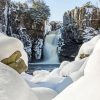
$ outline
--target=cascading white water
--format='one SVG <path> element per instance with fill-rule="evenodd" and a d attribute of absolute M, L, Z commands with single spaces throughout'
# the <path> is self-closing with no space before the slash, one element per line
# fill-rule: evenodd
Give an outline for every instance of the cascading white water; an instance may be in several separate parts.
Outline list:
<path fill-rule="evenodd" d="M 50 35 L 47 35 L 45 39 L 44 52 L 44 62 L 42 63 L 45 63 L 48 64 L 46 63 L 50 64 L 54 64 L 59 63 L 57 52 L 58 41 L 59 37 L 59 30 L 55 31 L 52 31 L 48 34 Z"/>

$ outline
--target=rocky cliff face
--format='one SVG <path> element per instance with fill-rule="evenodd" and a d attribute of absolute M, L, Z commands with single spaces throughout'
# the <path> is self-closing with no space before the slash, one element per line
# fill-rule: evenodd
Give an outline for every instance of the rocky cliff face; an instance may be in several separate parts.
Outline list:
<path fill-rule="evenodd" d="M 59 53 L 59 57 L 60 61 L 67 60 L 74 60 L 75 56 L 76 56 L 79 49 L 83 41 L 84 42 L 89 40 L 94 36 L 96 35 L 100 32 L 94 31 L 98 29 L 99 31 L 100 25 L 100 9 L 94 6 L 89 2 L 82 7 L 77 7 L 74 9 L 70 11 L 65 12 L 64 16 L 63 17 L 63 21 L 62 38 L 63 42 L 64 42 Z M 91 27 L 93 28 L 88 28 Z"/>
<path fill-rule="evenodd" d="M 14 36 L 19 35 L 20 38 L 19 39 L 23 41 L 25 48 L 26 52 L 27 51 L 29 55 L 29 57 L 32 61 L 33 62 L 35 60 L 40 60 L 42 57 L 43 39 L 44 37 L 43 33 L 44 31 L 44 22 L 39 23 L 35 23 L 33 19 L 31 18 L 30 17 L 27 12 L 28 11 L 21 12 L 17 9 L 14 8 L 14 10 L 12 7 L 11 12 L 10 18 L 9 22 L 11 23 L 11 28 L 13 29 L 11 29 L 13 34 L 14 34 L 16 35 Z M 37 43 L 41 43 L 41 42 L 37 40 L 42 39 L 42 47 L 39 47 L 37 51 Z"/>
<path fill-rule="evenodd" d="M 27 5 L 26 4 L 20 5 L 22 4 L 15 4 L 9 1 L 5 0 L 1 1 L 0 2 L 0 14 L 1 12 L 0 19 L 0 31 L 6 33 L 7 35 L 15 37 L 20 39 L 24 44 L 25 49 L 29 56 L 29 59 L 33 61 L 32 62 L 35 60 L 38 60 L 42 58 L 42 52 L 44 36 L 43 34 L 44 32 L 44 21 L 39 22 L 41 23 L 36 23 L 30 16 L 28 12 L 27 14 L 28 10 L 29 10 Z M 42 44 L 42 48 L 41 45 L 37 50 L 37 46 L 35 45 L 40 44 L 38 43 Z M 41 40 L 42 38 L 42 43 L 38 40 Z"/>
<path fill-rule="evenodd" d="M 100 9 L 90 4 L 91 5 L 83 5 L 85 6 L 78 8 L 80 7 L 77 7 L 74 9 L 65 13 L 64 16 L 64 22 L 63 20 L 65 26 L 67 20 L 66 19 L 68 12 L 70 15 L 69 19 L 73 19 L 74 23 L 76 23 L 78 27 L 78 28 L 82 28 L 91 27 L 95 29 L 96 29 L 100 28 Z"/>

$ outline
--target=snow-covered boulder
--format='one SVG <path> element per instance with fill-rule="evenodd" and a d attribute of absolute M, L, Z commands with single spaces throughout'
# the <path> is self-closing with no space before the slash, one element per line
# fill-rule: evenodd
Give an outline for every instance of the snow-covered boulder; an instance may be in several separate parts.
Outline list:
<path fill-rule="evenodd" d="M 84 75 L 83 77 L 82 77 L 78 80 L 65 89 L 63 92 L 53 99 L 54 100 L 100 100 L 100 93 L 99 95 L 100 91 L 100 39 L 97 43 L 93 52 L 89 58 L 86 64 Z"/>
<path fill-rule="evenodd" d="M 13 68 L 20 73 L 26 70 L 28 65 L 28 58 L 26 53 L 24 49 L 24 47 L 21 41 L 15 38 L 11 37 L 9 37 L 5 35 L 2 33 L 0 33 L 0 61 L 3 62 L 3 63 L 8 65 Z M 16 70 L 18 69 L 19 66 L 20 71 Z"/>
<path fill-rule="evenodd" d="M 84 58 L 87 57 L 92 53 L 95 46 L 97 42 L 100 38 L 100 35 L 95 36 L 94 38 L 87 42 L 82 45 L 80 49 L 78 54 L 75 59 L 76 61 Z"/>
<path fill-rule="evenodd" d="M 48 76 L 50 77 L 54 77 L 59 76 L 60 68 L 55 68 L 53 71 L 52 70 Z"/>
<path fill-rule="evenodd" d="M 50 100 L 56 96 L 57 94 L 57 92 L 49 88 L 44 87 L 40 87 L 37 85 L 33 83 L 31 83 L 33 86 L 32 90 L 27 83 L 21 76 L 22 74 L 24 78 L 25 74 L 27 78 L 28 76 L 31 80 L 31 76 L 27 75 L 28 74 L 22 73 L 21 75 L 19 74 L 13 69 L 6 65 L 2 63 L 0 63 L 0 100 Z"/>
<path fill-rule="evenodd" d="M 38 100 L 37 96 L 36 96 L 32 90 L 27 84 L 20 76 L 20 74 L 19 74 L 14 70 L 8 66 L 4 64 L 0 63 L 0 100 Z"/>
<path fill-rule="evenodd" d="M 37 82 L 41 82 L 48 76 L 50 72 L 45 70 L 39 70 L 41 71 L 37 70 L 39 71 L 34 71 L 33 74 L 32 82 L 37 83 Z"/>
<path fill-rule="evenodd" d="M 81 59 L 83 60 L 75 61 L 71 62 L 66 65 L 64 65 L 64 66 L 60 72 L 60 76 L 68 76 L 72 73 L 80 69 L 81 67 L 84 63 L 86 59 Z"/>
<path fill-rule="evenodd" d="M 60 65 L 59 69 L 61 69 L 69 63 L 71 62 L 68 61 L 63 61 Z"/>
<path fill-rule="evenodd" d="M 87 58 L 84 63 L 79 70 L 74 72 L 69 75 L 69 77 L 73 80 L 71 81 L 76 81 L 77 80 L 83 76 L 84 76 L 84 70 L 86 66 L 88 59 L 89 58 Z"/>
<path fill-rule="evenodd" d="M 39 75 L 40 76 L 44 76 L 49 74 L 49 71 L 43 70 L 38 70 L 33 72 L 33 76 Z"/>

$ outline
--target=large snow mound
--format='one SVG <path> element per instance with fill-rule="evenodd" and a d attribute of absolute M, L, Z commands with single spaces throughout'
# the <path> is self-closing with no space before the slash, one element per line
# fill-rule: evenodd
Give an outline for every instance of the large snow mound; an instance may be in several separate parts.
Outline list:
<path fill-rule="evenodd" d="M 0 33 L 0 61 L 4 59 L 9 57 L 10 56 L 16 51 L 20 51 L 22 55 L 22 57 L 21 57 L 24 61 L 27 66 L 28 66 L 28 57 L 24 49 L 23 43 L 19 40 L 15 38 L 11 37 L 9 37 L 5 35 L 2 33 Z"/>
<path fill-rule="evenodd" d="M 60 75 L 63 76 L 68 76 L 72 73 L 80 69 L 86 59 L 81 59 L 83 60 L 75 61 L 74 61 L 66 65 L 64 65 L 64 66 L 60 72 Z"/>
<path fill-rule="evenodd" d="M 27 84 L 20 76 L 17 72 L 8 66 L 1 63 L 0 64 L 0 100 L 38 100 L 37 97 L 31 89 Z"/>
<path fill-rule="evenodd" d="M 96 45 L 93 52 L 89 58 L 86 64 L 84 76 L 82 77 L 78 80 L 65 89 L 65 90 L 52 100 L 100 100 L 100 77 L 99 78 L 100 74 L 100 40 L 99 40 Z"/>
<path fill-rule="evenodd" d="M 33 83 L 32 82 L 33 87 L 32 90 L 23 78 L 14 70 L 8 66 L 1 63 L 0 64 L 0 100 L 50 100 L 56 96 L 57 94 L 57 92 L 49 88 L 44 87 L 40 87 L 37 85 Z M 31 77 L 27 75 L 27 77 L 28 77 L 32 78 Z M 22 74 L 24 74 L 23 72 Z"/>

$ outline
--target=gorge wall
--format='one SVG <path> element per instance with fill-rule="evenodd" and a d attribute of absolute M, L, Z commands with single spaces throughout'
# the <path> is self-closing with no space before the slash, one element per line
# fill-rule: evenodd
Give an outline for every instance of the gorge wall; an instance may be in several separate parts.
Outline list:
<path fill-rule="evenodd" d="M 36 22 L 36 20 L 32 19 L 32 18 L 29 13 L 30 13 L 30 10 L 27 4 L 14 3 L 9 0 L 4 0 L 2 1 L 0 0 L 0 14 L 1 12 L 0 19 L 0 31 L 5 33 L 6 34 L 10 36 L 12 36 L 16 38 L 18 38 L 23 42 L 25 49 L 29 56 L 29 60 L 33 62 L 34 61 L 36 60 L 40 60 L 42 57 L 43 48 L 44 34 L 45 20 L 41 20 L 40 22 Z"/>
<path fill-rule="evenodd" d="M 58 52 L 60 62 L 61 61 L 66 60 L 70 60 L 70 61 L 74 60 L 74 59 L 77 54 L 80 47 L 83 42 L 88 40 L 92 38 L 89 37 L 92 37 L 98 34 L 99 32 L 95 33 L 97 32 L 95 30 L 99 31 L 100 27 L 100 10 L 99 8 L 92 5 L 91 2 L 87 2 L 83 7 L 77 7 L 74 9 L 73 9 L 70 11 L 65 12 L 63 18 L 63 28 L 61 29 L 62 33 L 62 37 L 60 41 L 63 41 L 63 46 L 62 44 L 61 49 L 59 53 Z M 85 33 L 85 37 L 84 35 Z"/>
<path fill-rule="evenodd" d="M 92 28 L 96 29 L 100 28 L 100 9 L 99 8 L 94 6 L 89 2 L 87 3 L 82 7 L 77 7 L 74 9 L 70 11 L 66 12 L 65 13 L 63 19 L 64 24 L 63 22 L 64 26 L 65 26 L 67 22 L 67 19 L 66 19 L 68 16 L 69 14 L 69 20 L 72 19 L 70 22 L 72 23 L 76 23 L 77 27 L 80 28 L 92 27 Z"/>

